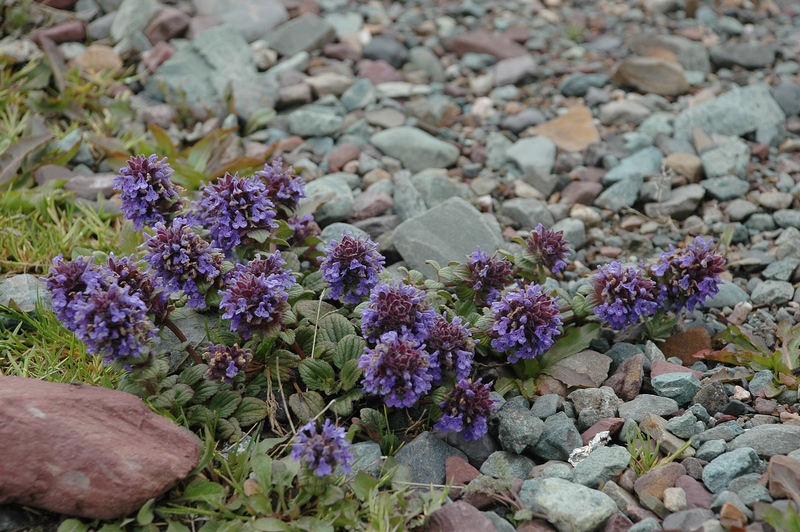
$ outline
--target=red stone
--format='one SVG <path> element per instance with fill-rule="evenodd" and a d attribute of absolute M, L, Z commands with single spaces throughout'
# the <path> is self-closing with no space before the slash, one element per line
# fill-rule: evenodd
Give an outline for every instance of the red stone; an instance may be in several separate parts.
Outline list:
<path fill-rule="evenodd" d="M 67 42 L 79 42 L 85 40 L 86 36 L 86 28 L 83 22 L 79 20 L 71 20 L 53 26 L 35 31 L 29 38 L 41 45 L 41 41 L 42 37 L 47 37 L 57 44 Z"/>
<path fill-rule="evenodd" d="M 358 63 L 358 76 L 362 78 L 369 79 L 375 85 L 386 82 L 403 81 L 402 75 L 391 65 L 386 61 L 381 59 L 376 61 L 363 60 Z"/>
<path fill-rule="evenodd" d="M 328 156 L 328 162 L 330 166 L 330 171 L 333 172 L 339 171 L 347 162 L 358 159 L 361 150 L 354 144 L 347 142 L 345 142 L 333 150 Z"/>
<path fill-rule="evenodd" d="M 360 61 L 363 57 L 361 52 L 344 43 L 328 43 L 323 48 L 323 54 L 328 57 L 342 61 L 350 59 L 349 60 L 356 62 Z"/>
<path fill-rule="evenodd" d="M 67 10 L 72 8 L 77 2 L 77 0 L 34 0 L 38 3 L 57 9 Z"/>
<path fill-rule="evenodd" d="M 154 72 L 176 52 L 176 49 L 166 41 L 159 41 L 154 47 L 143 54 L 143 63 L 146 68 L 152 72 Z"/>
<path fill-rule="evenodd" d="M 562 196 L 569 198 L 574 203 L 591 206 L 604 188 L 601 183 L 586 181 L 572 181 L 566 186 L 562 192 Z"/>
<path fill-rule="evenodd" d="M 163 6 L 151 20 L 143 32 L 153 44 L 171 39 L 180 35 L 188 28 L 191 18 L 186 14 L 176 8 L 168 6 Z"/>
<path fill-rule="evenodd" d="M 610 517 L 603 528 L 603 532 L 626 532 L 633 526 L 633 522 L 626 516 L 619 512 Z"/>
<path fill-rule="evenodd" d="M 0 376 L 0 439 L 3 443 L 3 451 L 0 455 L 0 504 L 14 503 L 92 519 L 114 520 L 136 512 L 145 502 L 164 493 L 184 478 L 197 464 L 200 451 L 197 438 L 188 431 L 155 413 L 137 397 L 128 393 L 100 387 L 55 383 L 24 378 Z"/>
<path fill-rule="evenodd" d="M 499 35 L 494 35 L 482 30 L 478 30 L 455 37 L 449 40 L 445 45 L 447 51 L 454 53 L 460 57 L 469 52 L 490 54 L 498 59 L 504 59 L 526 55 L 529 53 L 525 47 L 517 43 L 506 37 Z"/>
<path fill-rule="evenodd" d="M 682 475 L 675 482 L 675 487 L 683 489 L 686 494 L 687 506 L 687 510 L 698 508 L 709 509 L 713 501 L 713 496 L 705 487 L 702 483 L 687 475 Z"/>
<path fill-rule="evenodd" d="M 638 396 L 644 376 L 644 370 L 645 356 L 640 353 L 632 357 L 627 359 L 622 362 L 613 375 L 606 380 L 603 385 L 611 387 L 620 399 L 624 401 L 630 401 Z"/>
<path fill-rule="evenodd" d="M 496 530 L 495 526 L 489 518 L 484 515 L 475 507 L 463 501 L 459 501 L 446 505 L 433 512 L 430 517 L 423 530 L 427 532 L 451 532 L 455 531 L 464 532 L 483 532 Z"/>
<path fill-rule="evenodd" d="M 658 466 L 641 476 L 634 484 L 634 489 L 637 495 L 647 493 L 661 500 L 663 497 L 663 493 L 666 488 L 674 487 L 678 478 L 686 475 L 685 468 L 680 464 L 673 462 Z"/>
<path fill-rule="evenodd" d="M 619 431 L 625 422 L 624 418 L 604 418 L 597 422 L 581 434 L 584 445 L 587 445 L 591 439 L 599 433 L 605 431 L 609 431 L 612 437 L 615 433 Z"/>
<path fill-rule="evenodd" d="M 693 370 L 687 367 L 659 360 L 651 361 L 651 367 L 650 374 L 651 378 L 664 374 L 671 373 L 677 373 L 681 372 L 688 373 L 692 373 L 700 379 L 702 379 L 703 374 L 699 371 Z"/>
<path fill-rule="evenodd" d="M 661 344 L 660 348 L 667 359 L 674 356 L 680 358 L 684 365 L 690 366 L 699 360 L 693 356 L 700 351 L 711 349 L 711 340 L 708 331 L 702 327 L 696 327 L 683 332 L 669 337 Z"/>
<path fill-rule="evenodd" d="M 787 456 L 775 455 L 770 458 L 768 468 L 769 487 L 770 495 L 775 498 L 785 498 L 791 496 L 790 490 L 797 490 L 800 483 L 800 461 Z"/>

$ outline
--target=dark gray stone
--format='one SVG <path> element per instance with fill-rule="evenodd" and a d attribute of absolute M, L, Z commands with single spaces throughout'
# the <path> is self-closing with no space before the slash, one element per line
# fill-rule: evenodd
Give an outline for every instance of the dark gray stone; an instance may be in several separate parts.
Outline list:
<path fill-rule="evenodd" d="M 532 460 L 524 456 L 505 451 L 498 451 L 491 454 L 479 469 L 481 474 L 495 478 L 499 478 L 516 477 L 524 480 L 528 478 L 532 469 L 536 463 Z"/>
<path fill-rule="evenodd" d="M 760 460 L 755 450 L 749 447 L 741 447 L 729 452 L 725 453 L 716 458 L 704 467 L 702 478 L 703 482 L 712 493 L 718 493 L 727 488 L 728 484 L 735 478 L 741 475 L 753 472 L 760 465 Z M 799 431 L 800 427 L 796 427 Z"/>
<path fill-rule="evenodd" d="M 445 475 L 445 463 L 448 458 L 455 455 L 467 461 L 467 456 L 460 451 L 450 446 L 429 431 L 422 433 L 409 443 L 405 445 L 396 453 L 395 457 L 398 462 L 409 467 L 411 474 L 411 482 L 426 484 L 444 484 L 446 480 Z"/>
<path fill-rule="evenodd" d="M 660 396 L 672 398 L 680 405 L 684 405 L 690 402 L 701 387 L 700 381 L 693 373 L 683 372 L 677 372 L 673 373 L 665 373 L 652 378 L 651 381 L 653 388 Z"/>
<path fill-rule="evenodd" d="M 324 19 L 312 13 L 307 12 L 296 18 L 282 24 L 264 37 L 270 47 L 284 56 L 292 56 L 303 51 L 311 52 L 335 40 L 336 36 L 335 29 Z"/>
<path fill-rule="evenodd" d="M 589 532 L 600 528 L 617 510 L 617 505 L 608 495 L 581 485 L 555 478 L 527 479 L 523 484 L 519 496 L 526 509 L 536 513 L 543 513 L 547 515 L 547 519 L 559 530 L 581 532 Z M 580 501 L 580 504 L 565 504 L 565 501 Z"/>
<path fill-rule="evenodd" d="M 409 53 L 406 47 L 395 39 L 387 36 L 378 35 L 372 38 L 363 49 L 363 56 L 368 59 L 377 60 L 383 60 L 389 63 L 396 68 L 400 68 L 409 58 Z"/>
<path fill-rule="evenodd" d="M 728 448 L 732 450 L 736 449 L 749 448 L 753 449 L 759 456 L 768 457 L 775 455 L 787 455 L 791 452 L 800 449 L 800 426 L 781 424 L 768 424 L 755 427 L 746 431 L 728 444 Z"/>
<path fill-rule="evenodd" d="M 533 453 L 545 460 L 556 460 L 567 461 L 572 450 L 583 445 L 583 442 L 573 420 L 568 417 L 564 412 L 558 412 L 545 420 L 539 436 L 537 436 L 538 441 L 533 448 Z"/>
<path fill-rule="evenodd" d="M 632 419 L 637 422 L 641 422 L 648 413 L 651 413 L 663 417 L 669 417 L 675 414 L 679 410 L 679 406 L 675 400 L 670 398 L 647 394 L 641 394 L 635 399 L 619 406 L 618 411 L 620 417 L 627 419 Z"/>
<path fill-rule="evenodd" d="M 505 450 L 513 451 L 518 454 L 535 445 L 539 439 L 545 425 L 543 421 L 532 414 L 526 406 L 512 402 L 508 402 L 495 413 L 495 418 L 498 422 L 498 439 Z"/>
<path fill-rule="evenodd" d="M 591 488 L 597 488 L 599 485 L 615 478 L 629 466 L 631 457 L 626 448 L 619 446 L 604 446 L 596 449 L 575 466 L 573 473 L 574 482 L 584 485 Z"/>

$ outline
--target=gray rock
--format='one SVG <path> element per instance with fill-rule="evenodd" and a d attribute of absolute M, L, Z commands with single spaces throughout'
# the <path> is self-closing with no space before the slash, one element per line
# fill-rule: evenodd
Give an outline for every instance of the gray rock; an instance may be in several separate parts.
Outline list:
<path fill-rule="evenodd" d="M 8 306 L 12 300 L 23 312 L 32 312 L 35 310 L 37 299 L 41 299 L 42 304 L 44 308 L 49 308 L 51 301 L 51 295 L 46 287 L 46 283 L 35 276 L 30 274 L 19 274 L 7 278 L 0 283 L 0 305 Z"/>
<path fill-rule="evenodd" d="M 304 137 L 313 137 L 330 136 L 340 131 L 343 124 L 342 117 L 320 108 L 301 108 L 289 114 L 289 130 L 292 134 Z"/>
<path fill-rule="evenodd" d="M 776 50 L 773 46 L 763 43 L 751 42 L 753 43 L 727 44 L 712 47 L 710 51 L 710 58 L 713 64 L 719 68 L 729 68 L 737 66 L 747 69 L 761 69 L 772 65 L 775 61 Z"/>
<path fill-rule="evenodd" d="M 789 227 L 800 228 L 800 211 L 789 209 L 780 210 L 773 213 L 773 219 L 780 227 L 785 228 Z"/>
<path fill-rule="evenodd" d="M 668 397 L 675 400 L 680 405 L 687 405 L 701 388 L 700 380 L 692 373 L 684 372 L 676 372 L 674 373 L 665 373 L 652 378 L 651 384 L 658 395 L 664 397 Z"/>
<path fill-rule="evenodd" d="M 718 513 L 727 502 L 739 509 L 748 519 L 752 519 L 753 513 L 735 492 L 731 490 L 725 490 L 715 495 L 713 502 L 710 509 Z"/>
<path fill-rule="evenodd" d="M 395 455 L 396 460 L 401 464 L 406 465 L 411 470 L 411 482 L 426 484 L 445 484 L 445 463 L 448 458 L 455 455 L 467 461 L 467 456 L 460 451 L 450 446 L 430 432 L 426 431 L 420 434 L 413 440 L 402 447 Z"/>
<path fill-rule="evenodd" d="M 539 439 L 545 424 L 542 420 L 532 414 L 528 408 L 515 402 L 508 402 L 496 412 L 495 417 L 498 423 L 498 439 L 504 449 L 520 454 L 530 446 L 535 445 Z"/>
<path fill-rule="evenodd" d="M 735 478 L 741 475 L 753 472 L 760 464 L 760 460 L 755 450 L 749 447 L 744 446 L 723 454 L 713 460 L 703 468 L 702 478 L 703 482 L 712 493 L 718 493 L 727 488 L 728 484 Z M 799 431 L 800 427 L 796 427 Z"/>
<path fill-rule="evenodd" d="M 493 69 L 494 81 L 494 87 L 513 86 L 520 83 L 539 74 L 539 68 L 536 60 L 530 55 L 524 55 L 522 56 L 503 59 L 495 64 Z M 516 95 L 516 87 L 514 87 L 514 93 L 511 99 Z M 490 94 L 491 99 L 498 99 L 494 97 Z"/>
<path fill-rule="evenodd" d="M 728 421 L 730 422 L 721 423 L 701 433 L 696 437 L 696 441 L 702 444 L 708 441 L 721 439 L 727 442 L 732 440 L 743 433 L 745 431 L 734 421 Z"/>
<path fill-rule="evenodd" d="M 640 521 L 629 528 L 627 532 L 655 532 L 662 529 L 661 524 L 658 519 L 652 517 L 648 517 Z"/>
<path fill-rule="evenodd" d="M 321 224 L 345 220 L 349 215 L 353 206 L 354 198 L 350 187 L 344 179 L 335 175 L 329 175 L 312 181 L 306 185 L 306 191 L 307 197 L 300 201 L 301 207 L 307 204 L 314 204 L 326 198 L 328 200 L 318 208 L 314 214 L 316 220 Z"/>
<path fill-rule="evenodd" d="M 425 264 L 425 260 L 435 260 L 441 265 L 445 265 L 452 261 L 462 261 L 478 247 L 490 254 L 495 252 L 504 244 L 499 228 L 491 223 L 476 209 L 461 198 L 451 198 L 420 215 L 405 221 L 395 229 L 393 237 L 394 243 L 398 251 L 411 268 L 419 270 L 432 277 L 435 275 L 433 268 Z"/>
<path fill-rule="evenodd" d="M 551 228 L 554 231 L 562 231 L 564 239 L 568 242 L 572 250 L 578 250 L 584 247 L 586 243 L 586 231 L 584 222 L 574 218 L 565 218 L 555 223 Z"/>
<path fill-rule="evenodd" d="M 468 186 L 460 182 L 439 173 L 431 172 L 421 172 L 411 177 L 411 182 L 420 194 L 424 200 L 427 208 L 433 207 L 453 197 L 459 197 L 463 199 L 470 199 L 472 194 Z"/>
<path fill-rule="evenodd" d="M 671 418 L 666 426 L 667 430 L 676 436 L 683 439 L 688 439 L 697 434 L 697 419 L 692 412 L 688 411 L 682 415 Z"/>
<path fill-rule="evenodd" d="M 674 399 L 647 394 L 641 394 L 633 400 L 619 406 L 618 411 L 620 417 L 627 419 L 632 419 L 638 423 L 642 421 L 647 413 L 651 413 L 663 417 L 668 417 L 674 415 L 679 409 L 679 405 Z"/>
<path fill-rule="evenodd" d="M 499 132 L 490 132 L 486 141 L 486 160 L 485 164 L 487 168 L 498 170 L 508 161 L 507 152 L 513 143 L 506 136 Z"/>
<path fill-rule="evenodd" d="M 744 178 L 746 174 L 750 158 L 750 149 L 748 145 L 737 137 L 724 137 L 715 135 L 713 139 L 717 142 L 716 146 L 701 153 L 701 158 L 705 175 L 709 178 L 721 177 L 728 175 L 734 175 L 740 178 Z"/>
<path fill-rule="evenodd" d="M 372 38 L 363 49 L 363 54 L 365 58 L 375 60 L 384 60 L 391 64 L 394 68 L 399 68 L 408 60 L 409 54 L 405 46 L 397 40 L 387 36 L 379 35 Z"/>
<path fill-rule="evenodd" d="M 732 221 L 737 222 L 743 221 L 753 214 L 758 211 L 758 207 L 752 202 L 742 199 L 735 199 L 726 206 L 724 211 Z"/>
<path fill-rule="evenodd" d="M 506 156 L 518 166 L 523 172 L 523 179 L 548 197 L 554 191 L 558 181 L 551 173 L 556 158 L 556 145 L 549 138 L 542 136 L 521 138 L 506 150 Z"/>
<path fill-rule="evenodd" d="M 544 465 L 540 475 L 535 475 L 536 478 L 560 478 L 572 482 L 573 480 L 573 467 L 567 463 L 557 462 L 553 462 L 548 465 Z"/>
<path fill-rule="evenodd" d="M 723 439 L 713 439 L 703 442 L 696 452 L 695 457 L 701 460 L 704 460 L 709 462 L 723 454 L 727 451 L 727 442 Z"/>
<path fill-rule="evenodd" d="M 192 0 L 199 14 L 212 15 L 223 23 L 235 29 L 248 42 L 253 42 L 270 34 L 271 30 L 287 21 L 289 18 L 287 10 L 279 0 Z"/>
<path fill-rule="evenodd" d="M 406 126 L 401 126 L 388 129 L 372 135 L 369 142 L 385 154 L 400 160 L 404 167 L 414 172 L 418 172 L 428 168 L 441 168 L 448 167 L 456 163 L 460 153 L 458 148 L 431 135 L 417 128 Z"/>
<path fill-rule="evenodd" d="M 340 100 L 348 112 L 358 109 L 363 109 L 375 102 L 377 98 L 375 90 L 370 80 L 363 78 L 359 78 L 341 95 Z"/>
<path fill-rule="evenodd" d="M 483 511 L 482 514 L 488 518 L 492 523 L 497 531 L 498 532 L 515 532 L 516 528 L 509 522 L 500 516 L 496 513 L 492 511 Z"/>
<path fill-rule="evenodd" d="M 613 389 L 607 386 L 603 386 L 599 388 L 591 388 L 579 389 L 572 392 L 567 397 L 572 403 L 576 411 L 579 415 L 586 410 L 594 411 L 601 418 L 608 418 L 615 417 L 619 406 L 624 402 L 617 397 Z"/>
<path fill-rule="evenodd" d="M 516 114 L 508 116 L 502 120 L 501 127 L 517 134 L 529 127 L 539 125 L 543 123 L 547 120 L 546 116 L 539 110 L 534 108 L 527 108 Z M 493 132 L 489 135 L 499 135 L 505 137 L 501 133 Z M 508 143 L 509 147 L 512 143 L 509 139 Z M 488 151 L 488 142 L 487 144 L 487 153 Z M 489 164 L 487 158 L 487 165 Z"/>
<path fill-rule="evenodd" d="M 698 127 L 707 134 L 717 133 L 732 136 L 740 136 L 754 131 L 760 127 L 783 124 L 786 118 L 780 107 L 770 93 L 769 87 L 763 83 L 734 89 L 712 100 L 684 110 L 676 118 L 674 125 L 676 138 L 691 139 L 694 126 Z"/>
<path fill-rule="evenodd" d="M 424 214 L 427 210 L 427 206 L 424 199 L 416 187 L 412 184 L 407 171 L 400 171 L 394 177 L 394 206 L 395 212 L 405 220 Z"/>
<path fill-rule="evenodd" d="M 627 468 L 630 463 L 631 456 L 626 448 L 619 446 L 604 446 L 596 449 L 575 466 L 573 473 L 574 482 L 578 483 L 591 488 L 595 488 L 604 483 L 615 478 Z"/>
<path fill-rule="evenodd" d="M 786 281 L 766 280 L 759 283 L 753 291 L 751 297 L 753 304 L 758 305 L 782 305 L 789 302 L 792 298 L 794 294 L 794 289 L 792 284 Z"/>
<path fill-rule="evenodd" d="M 354 476 L 359 471 L 363 471 L 376 478 L 380 475 L 383 457 L 379 443 L 369 441 L 354 443 L 350 448 L 351 455 L 353 456 L 352 469 L 350 475 Z"/>
<path fill-rule="evenodd" d="M 627 207 L 632 207 L 637 201 L 644 182 L 643 176 L 639 175 L 634 175 L 623 178 L 604 190 L 595 200 L 595 205 L 601 208 L 610 210 L 615 212 L 619 212 Z"/>
<path fill-rule="evenodd" d="M 110 36 L 114 42 L 118 42 L 139 32 L 143 31 L 152 17 L 159 10 L 159 3 L 155 0 L 123 0 L 118 9 L 110 28 Z"/>
<path fill-rule="evenodd" d="M 524 456 L 504 451 L 496 451 L 489 456 L 480 468 L 481 474 L 495 478 L 504 478 L 513 477 L 523 479 L 523 480 L 528 478 L 532 469 L 535 465 L 534 461 Z"/>
<path fill-rule="evenodd" d="M 800 86 L 795 82 L 788 80 L 782 80 L 772 91 L 773 96 L 783 111 L 788 116 L 793 116 L 800 113 Z"/>
<path fill-rule="evenodd" d="M 516 198 L 505 201 L 502 207 L 502 213 L 524 227 L 534 228 L 540 223 L 546 228 L 551 228 L 555 222 L 552 214 L 544 201 L 533 198 Z"/>
<path fill-rule="evenodd" d="M 733 308 L 737 303 L 749 301 L 751 297 L 743 289 L 731 282 L 724 281 L 718 285 L 719 291 L 713 298 L 707 296 L 705 305 L 710 308 L 717 309 L 721 309 L 725 307 Z"/>
<path fill-rule="evenodd" d="M 786 455 L 800 448 L 800 427 L 793 425 L 779 424 L 758 426 L 746 431 L 728 444 L 728 449 L 752 448 L 759 456 L 768 457 L 779 454 Z"/>
<path fill-rule="evenodd" d="M 488 434 L 477 440 L 466 441 L 460 432 L 451 431 L 441 436 L 447 444 L 458 449 L 465 453 L 469 459 L 469 463 L 476 468 L 480 468 L 490 455 L 500 450 L 499 446 L 496 442 L 493 437 Z"/>
<path fill-rule="evenodd" d="M 622 159 L 619 165 L 613 168 L 606 173 L 603 179 L 603 183 L 607 186 L 620 181 L 626 178 L 637 177 L 641 178 L 645 176 L 657 174 L 661 173 L 661 165 L 663 158 L 663 153 L 656 147 L 651 146 Z"/>
<path fill-rule="evenodd" d="M 710 510 L 699 508 L 681 511 L 668 515 L 664 520 L 662 524 L 663 529 L 668 530 L 695 530 L 702 527 L 705 522 L 715 519 L 715 514 Z"/>
<path fill-rule="evenodd" d="M 743 197 L 750 189 L 750 183 L 733 175 L 704 180 L 699 183 L 706 191 L 711 198 L 724 202 Z"/>
<path fill-rule="evenodd" d="M 724 410 L 729 405 L 729 398 L 722 384 L 718 380 L 704 384 L 694 397 L 692 401 L 693 403 L 692 407 L 693 411 L 698 418 L 705 423 L 708 423 L 708 417 Z"/>
<path fill-rule="evenodd" d="M 573 421 L 563 412 L 558 412 L 545 420 L 537 442 L 533 448 L 534 454 L 543 459 L 548 460 L 557 460 L 566 461 L 569 457 L 570 452 L 574 449 L 583 445 L 583 441 Z"/>
<path fill-rule="evenodd" d="M 774 377 L 774 373 L 770 370 L 762 370 L 755 373 L 750 382 L 748 387 L 750 392 L 754 394 L 765 387 L 773 381 Z"/>
<path fill-rule="evenodd" d="M 610 79 L 608 75 L 602 74 L 586 74 L 577 72 L 569 75 L 559 84 L 559 89 L 564 96 L 576 96 L 581 97 L 585 96 L 590 87 L 602 88 L 609 83 Z"/>
<path fill-rule="evenodd" d="M 531 408 L 531 413 L 537 417 L 544 420 L 553 415 L 555 415 L 563 399 L 557 394 L 546 394 L 535 399 L 532 407 Z"/>
<path fill-rule="evenodd" d="M 767 266 L 767 268 L 762 272 L 763 278 L 779 281 L 787 281 L 791 278 L 794 271 L 800 264 L 800 259 L 790 257 L 775 262 Z"/>
<path fill-rule="evenodd" d="M 612 361 L 610 368 L 610 372 L 613 374 L 618 369 L 619 365 L 627 359 L 632 358 L 638 354 L 643 354 L 643 351 L 637 346 L 633 344 L 625 342 L 617 342 L 605 353 Z"/>
<path fill-rule="evenodd" d="M 411 49 L 408 53 L 408 62 L 415 67 L 426 72 L 432 82 L 442 82 L 447 81 L 444 72 L 438 58 L 431 49 L 423 46 L 419 46 Z"/>
<path fill-rule="evenodd" d="M 203 315 L 187 307 L 183 307 L 170 313 L 170 319 L 183 333 L 186 339 L 197 349 L 209 344 L 208 331 L 214 330 L 219 324 L 219 318 L 213 318 L 209 315 Z M 159 333 L 160 341 L 153 349 L 154 354 L 165 355 L 170 359 L 170 371 L 175 371 L 188 355 L 180 340 L 166 327 L 162 327 Z"/>
<path fill-rule="evenodd" d="M 621 100 L 609 102 L 600 108 L 599 115 L 602 125 L 627 124 L 639 124 L 648 116 L 653 112 L 645 105 L 633 100 Z"/>
<path fill-rule="evenodd" d="M 672 190 L 669 200 L 658 203 L 649 203 L 645 205 L 645 211 L 646 215 L 653 218 L 664 217 L 669 217 L 678 220 L 684 220 L 694 213 L 705 195 L 705 190 L 701 185 L 695 184 L 690 184 Z"/>
<path fill-rule="evenodd" d="M 335 222 L 325 227 L 322 231 L 320 237 L 325 245 L 329 244 L 333 240 L 340 242 L 345 231 L 348 231 L 354 238 L 363 238 L 369 236 L 367 232 L 351 224 L 339 222 Z"/>
<path fill-rule="evenodd" d="M 552 478 L 526 480 L 523 484 L 519 496 L 526 509 L 536 513 L 542 513 L 548 516 L 547 520 L 561 532 L 589 532 L 597 529 L 617 511 L 617 505 L 608 495 L 592 489 L 560 479 Z M 565 501 L 580 501 L 580 504 L 565 504 Z"/>
<path fill-rule="evenodd" d="M 310 12 L 306 12 L 296 18 L 282 24 L 267 34 L 264 38 L 271 48 L 284 56 L 292 56 L 302 51 L 310 52 L 320 48 L 329 43 L 334 41 L 336 36 L 335 29 L 324 19 Z"/>

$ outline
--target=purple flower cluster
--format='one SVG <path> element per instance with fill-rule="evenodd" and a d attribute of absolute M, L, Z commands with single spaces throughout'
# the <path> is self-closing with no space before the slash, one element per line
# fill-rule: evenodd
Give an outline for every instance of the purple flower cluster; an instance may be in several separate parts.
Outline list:
<path fill-rule="evenodd" d="M 696 306 L 704 304 L 706 297 L 712 297 L 718 293 L 721 280 L 720 274 L 724 272 L 724 258 L 716 253 L 711 240 L 707 242 L 698 236 L 693 243 L 688 245 L 684 248 L 676 249 L 671 245 L 669 251 L 661 254 L 660 261 L 650 269 L 659 283 L 660 296 L 672 304 L 676 311 L 686 308 L 691 312 Z"/>
<path fill-rule="evenodd" d="M 237 374 L 245 369 L 252 359 L 252 352 L 248 349 L 242 349 L 237 344 L 231 347 L 223 345 L 215 345 L 209 346 L 208 350 L 203 354 L 203 358 L 207 361 L 209 368 L 206 373 L 209 380 L 220 380 L 224 382 L 230 383 Z"/>
<path fill-rule="evenodd" d="M 568 246 L 563 237 L 563 231 L 554 231 L 547 229 L 540 223 L 526 241 L 528 251 L 538 259 L 540 263 L 546 267 L 555 274 L 559 273 L 567 267 L 566 259 L 569 254 Z"/>
<path fill-rule="evenodd" d="M 465 441 L 472 441 L 480 439 L 488 433 L 487 419 L 497 408 L 496 401 L 490 397 L 490 385 L 482 383 L 480 379 L 474 382 L 463 378 L 458 383 L 449 398 L 440 404 L 443 410 L 443 415 L 433 427 L 441 432 L 460 431 Z"/>
<path fill-rule="evenodd" d="M 513 267 L 512 263 L 503 257 L 490 256 L 479 248 L 470 255 L 467 265 L 470 273 L 466 284 L 475 291 L 475 304 L 484 305 L 490 304 L 500 297 L 500 293 L 511 281 L 511 275 Z"/>
<path fill-rule="evenodd" d="M 643 316 L 651 316 L 657 311 L 659 306 L 657 301 L 656 284 L 641 270 L 633 266 L 623 267 L 620 263 L 615 261 L 605 266 L 599 266 L 598 271 L 592 279 L 592 283 L 598 303 L 593 312 L 609 324 L 612 329 L 621 330 L 635 323 Z"/>
<path fill-rule="evenodd" d="M 116 258 L 112 252 L 108 259 L 107 265 L 108 273 L 116 279 L 117 284 L 122 287 L 129 286 L 131 295 L 138 296 L 146 304 L 148 314 L 152 315 L 156 324 L 162 323 L 168 316 L 171 309 L 169 305 L 169 292 L 157 289 L 150 274 L 142 271 L 143 262 L 135 260 L 133 255 Z"/>
<path fill-rule="evenodd" d="M 520 359 L 532 359 L 542 354 L 554 344 L 554 336 L 561 334 L 557 328 L 563 324 L 556 301 L 545 293 L 542 286 L 533 284 L 510 291 L 498 301 L 492 304 L 493 325 L 490 333 L 493 337 L 491 345 L 500 352 L 512 351 L 508 362 L 515 362 Z"/>
<path fill-rule="evenodd" d="M 155 233 L 143 244 L 148 250 L 144 258 L 155 272 L 156 277 L 162 288 L 170 292 L 183 291 L 188 298 L 187 304 L 194 308 L 205 308 L 206 304 L 203 293 L 206 288 L 219 280 L 223 256 L 198 235 L 182 218 L 176 218 L 169 227 L 159 223 L 155 227 Z"/>
<path fill-rule="evenodd" d="M 116 176 L 113 183 L 114 189 L 121 192 L 121 208 L 126 218 L 132 221 L 135 229 L 139 230 L 146 226 L 152 226 L 158 223 L 167 223 L 171 216 L 175 215 L 182 209 L 183 205 L 179 195 L 179 189 L 169 180 L 173 172 L 165 157 L 160 162 L 154 153 L 149 158 L 142 155 L 133 157 L 127 161 L 127 168 L 120 169 L 120 175 Z"/>
<path fill-rule="evenodd" d="M 340 242 L 332 240 L 329 247 L 325 250 L 326 257 L 321 261 L 320 268 L 322 279 L 329 284 L 329 296 L 333 299 L 339 299 L 346 303 L 357 304 L 361 303 L 363 297 L 369 295 L 370 291 L 379 282 L 379 273 L 383 270 L 384 258 L 376 250 L 378 246 L 367 237 L 365 239 L 355 238 L 346 230 Z"/>
<path fill-rule="evenodd" d="M 212 245 L 228 253 L 243 242 L 247 243 L 251 242 L 248 233 L 258 230 L 270 230 L 276 227 L 274 205 L 269 198 L 266 185 L 257 177 L 242 178 L 227 173 L 221 178 L 203 187 L 200 201 L 194 207 L 199 223 L 208 229 L 212 236 Z"/>
<path fill-rule="evenodd" d="M 258 257 L 249 263 L 247 268 L 237 270 L 233 277 L 219 293 L 222 297 L 219 308 L 225 312 L 221 318 L 231 320 L 231 330 L 242 334 L 243 338 L 249 339 L 254 331 L 268 333 L 281 327 L 288 297 L 287 291 L 296 282 L 289 272 L 282 270 L 284 263 L 278 252 L 264 259 Z"/>
<path fill-rule="evenodd" d="M 365 353 L 359 358 L 358 367 L 364 371 L 363 387 L 365 392 L 385 396 L 385 405 L 397 407 L 411 407 L 425 394 L 430 390 L 434 375 L 431 371 L 430 356 L 419 341 L 411 335 L 399 335 L 394 330 L 383 334 L 375 348 L 365 348 Z"/>
<path fill-rule="evenodd" d="M 437 315 L 425 341 L 426 345 L 426 350 L 430 353 L 431 365 L 439 368 L 439 373 L 434 375 L 434 385 L 441 384 L 441 368 L 454 368 L 456 373 L 456 380 L 467 379 L 472 368 L 473 355 L 475 346 L 470 331 L 461 324 L 461 318 L 457 316 L 453 318 L 452 322 L 448 322 L 444 315 Z"/>
<path fill-rule="evenodd" d="M 289 243 L 294 246 L 302 246 L 307 238 L 312 237 L 319 236 L 321 231 L 312 214 L 307 213 L 301 216 L 293 216 L 287 220 L 287 224 L 294 232 L 290 238 Z"/>
<path fill-rule="evenodd" d="M 433 325 L 435 313 L 427 301 L 425 293 L 415 287 L 392 281 L 391 285 L 384 282 L 379 283 L 372 289 L 369 303 L 362 313 L 362 330 L 364 337 L 373 342 L 377 342 L 385 332 L 394 332 L 400 335 L 411 335 L 423 342 Z"/>
<path fill-rule="evenodd" d="M 98 267 L 93 264 L 93 259 L 80 256 L 71 261 L 65 261 L 60 253 L 52 261 L 52 265 L 49 269 L 49 275 L 46 279 L 46 286 L 52 297 L 52 308 L 58 319 L 71 329 L 68 324 L 74 323 L 75 305 L 76 301 L 85 299 L 87 294 L 104 287 L 106 282 Z"/>
<path fill-rule="evenodd" d="M 266 198 L 270 200 L 274 205 L 280 206 L 289 212 L 294 211 L 299 204 L 300 199 L 306 197 L 305 186 L 301 178 L 297 177 L 290 166 L 285 172 L 282 168 L 282 159 L 278 158 L 270 165 L 265 163 L 264 170 L 255 173 L 255 177 L 259 178 L 264 184 L 266 188 Z"/>
<path fill-rule="evenodd" d="M 316 422 L 312 419 L 297 432 L 291 452 L 291 457 L 298 462 L 304 462 L 307 468 L 320 478 L 333 473 L 336 466 L 341 466 L 343 471 L 347 473 L 351 471 L 351 463 L 353 459 L 350 450 L 351 443 L 346 439 L 346 431 L 342 427 L 337 427 L 327 418 L 323 424 L 320 431 L 318 431 Z"/>

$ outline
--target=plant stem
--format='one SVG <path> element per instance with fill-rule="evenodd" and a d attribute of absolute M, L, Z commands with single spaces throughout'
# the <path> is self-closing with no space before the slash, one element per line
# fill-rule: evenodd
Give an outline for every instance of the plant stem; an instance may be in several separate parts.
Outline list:
<path fill-rule="evenodd" d="M 179 327 L 173 322 L 167 318 L 163 322 L 175 335 L 179 340 L 181 342 L 185 344 L 185 348 L 187 352 L 191 355 L 192 359 L 198 364 L 202 364 L 203 362 L 201 358 L 192 346 L 188 341 L 186 337 Z"/>

